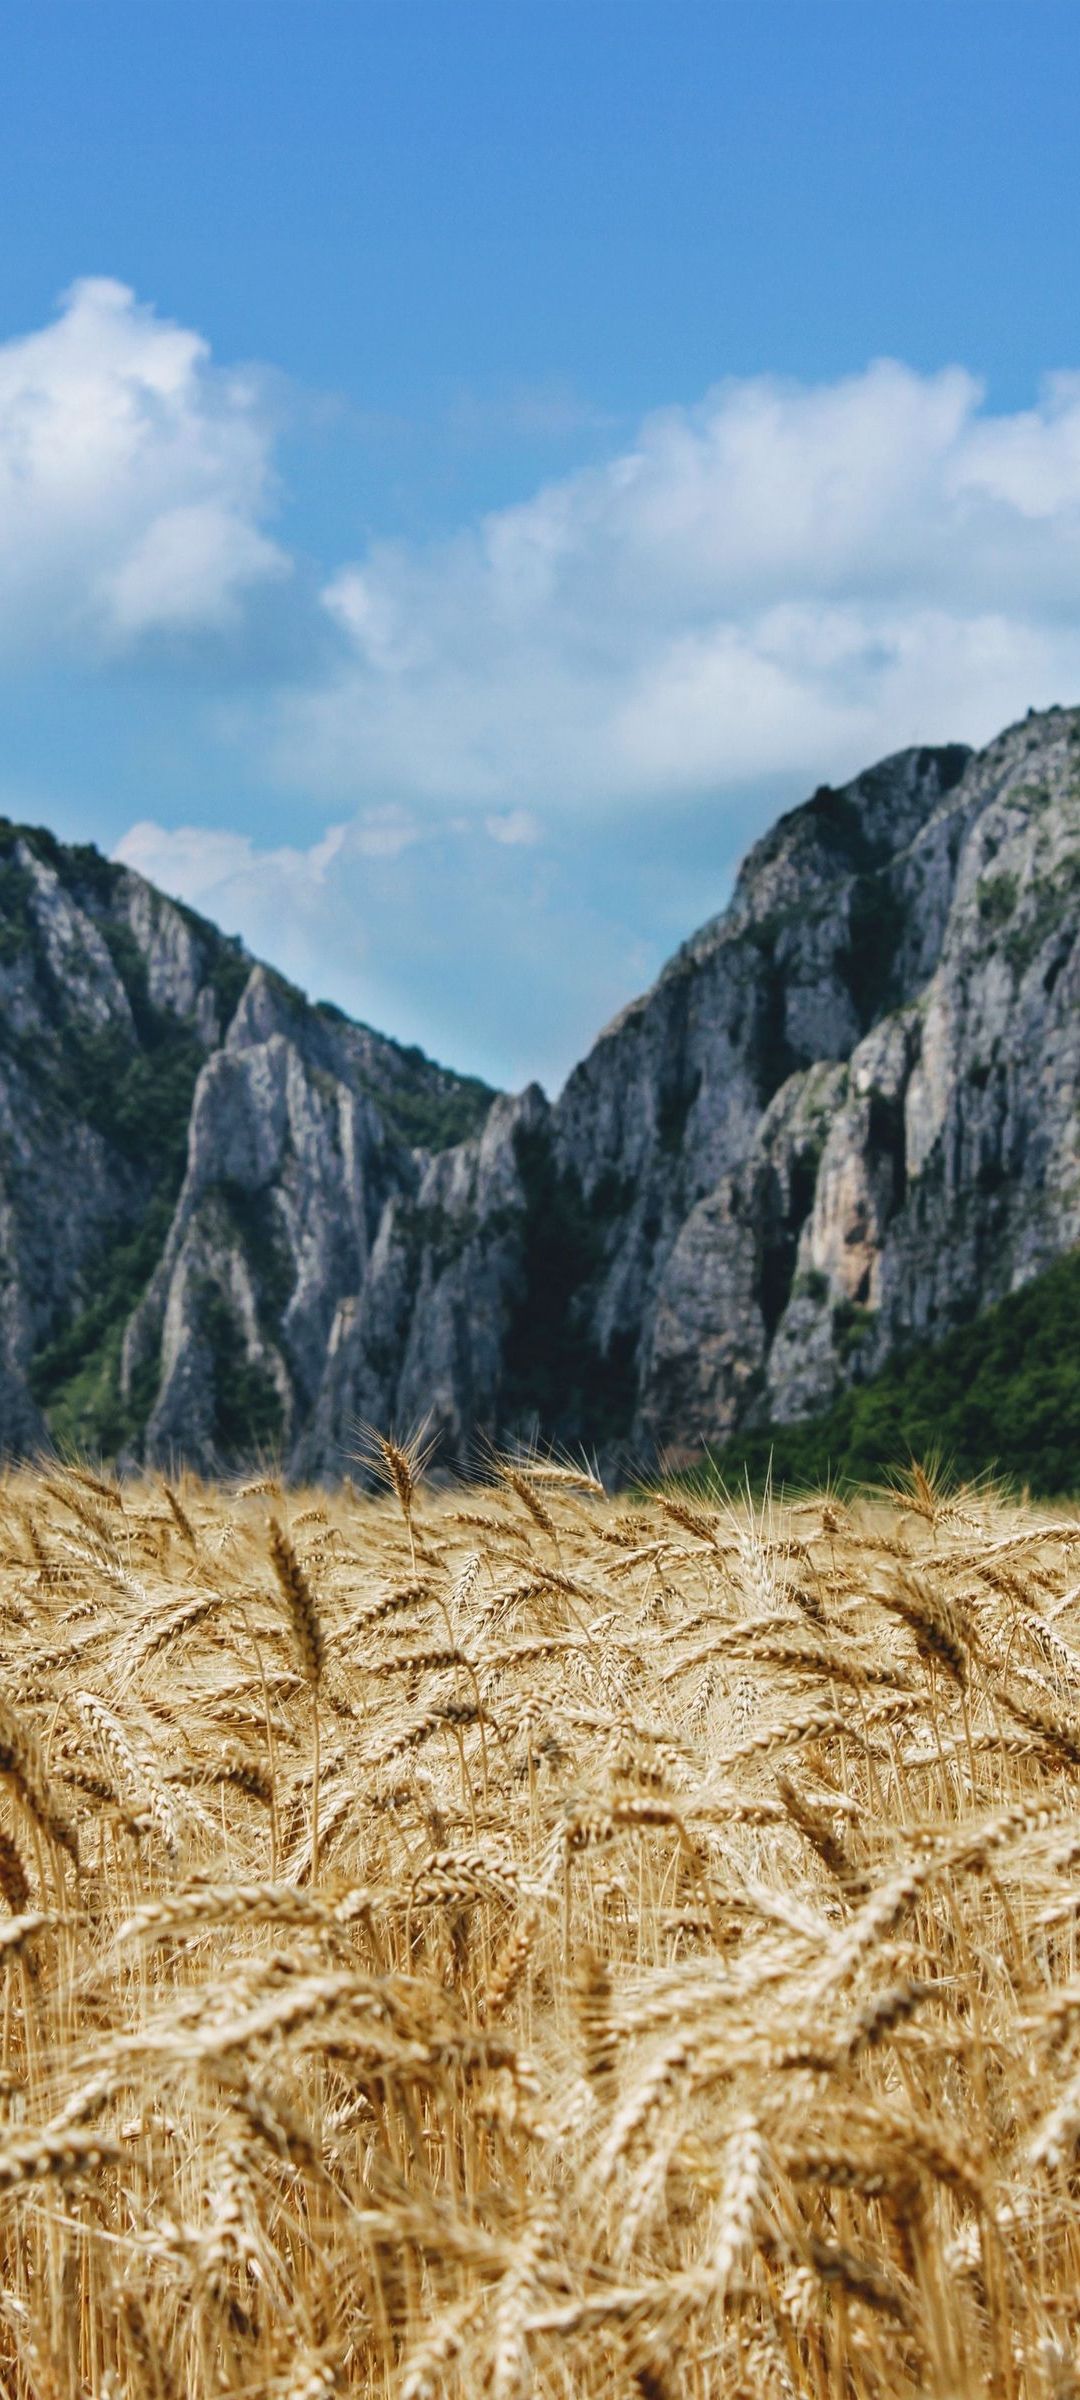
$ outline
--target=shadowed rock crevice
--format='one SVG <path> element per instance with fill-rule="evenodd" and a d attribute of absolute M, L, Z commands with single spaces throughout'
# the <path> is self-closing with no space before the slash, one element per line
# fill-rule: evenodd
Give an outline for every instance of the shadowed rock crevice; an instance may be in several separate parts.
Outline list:
<path fill-rule="evenodd" d="M 602 1341 L 595 1327 L 595 1297 L 619 1221 L 622 1194 L 610 1172 L 600 1177 L 587 1199 L 576 1165 L 560 1166 L 550 1125 L 518 1129 L 513 1146 L 523 1198 L 520 1232 L 520 1264 L 506 1329 L 502 1408 L 504 1426 L 527 1436 L 534 1429 L 565 1443 L 613 1443 L 630 1432 L 636 1396 L 632 1331 L 615 1329 Z"/>

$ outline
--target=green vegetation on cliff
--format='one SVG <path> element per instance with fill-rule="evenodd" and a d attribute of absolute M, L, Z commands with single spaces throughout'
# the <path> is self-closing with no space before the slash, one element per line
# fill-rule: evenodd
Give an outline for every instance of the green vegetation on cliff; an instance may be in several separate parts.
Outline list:
<path fill-rule="evenodd" d="M 759 1488 L 771 1471 L 774 1485 L 819 1487 L 828 1481 L 874 1482 L 908 1460 L 935 1453 L 964 1480 L 992 1470 L 1043 1497 L 1080 1492 L 1080 1252 L 1074 1253 L 943 1341 L 898 1355 L 874 1379 L 852 1387 L 824 1414 L 804 1422 L 764 1426 L 734 1438 L 711 1453 L 705 1479 L 733 1488 L 747 1476 Z"/>
<path fill-rule="evenodd" d="M 124 1328 L 150 1279 L 168 1231 L 174 1197 L 165 1181 L 156 1189 L 135 1231 L 123 1230 L 107 1249 L 99 1265 L 94 1299 L 34 1355 L 29 1378 L 31 1393 L 45 1412 L 54 1441 L 63 1452 L 88 1451 L 111 1460 L 136 1439 L 152 1404 L 157 1371 L 153 1366 L 138 1379 L 127 1401 L 122 1394 L 120 1374 Z"/>
<path fill-rule="evenodd" d="M 372 1096 L 390 1127 L 408 1146 L 436 1152 L 449 1148 L 481 1131 L 495 1096 L 494 1090 L 477 1077 L 459 1075 L 437 1066 L 415 1045 L 402 1050 L 392 1078 L 372 1085 Z"/>

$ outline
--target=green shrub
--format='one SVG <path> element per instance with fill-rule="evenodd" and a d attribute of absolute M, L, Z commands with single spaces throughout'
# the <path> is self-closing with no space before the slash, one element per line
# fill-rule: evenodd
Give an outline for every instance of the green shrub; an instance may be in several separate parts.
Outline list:
<path fill-rule="evenodd" d="M 157 1379 L 149 1367 L 127 1403 L 119 1388 L 124 1326 L 145 1290 L 161 1254 L 185 1170 L 190 1106 L 205 1053 L 190 1027 L 152 1006 L 146 994 L 143 962 L 135 944 L 121 928 L 114 952 L 147 1046 L 142 1047 L 120 1028 L 65 1027 L 59 1047 L 48 1055 L 36 1049 L 26 1063 L 44 1094 L 100 1132 L 128 1163 L 141 1198 L 137 1223 L 118 1223 L 105 1233 L 97 1260 L 87 1269 L 93 1280 L 93 1297 L 35 1353 L 29 1372 L 30 1387 L 58 1444 L 88 1449 L 110 1458 L 140 1437 Z"/>
<path fill-rule="evenodd" d="M 34 1354 L 28 1373 L 29 1387 L 59 1446 L 90 1450 L 110 1459 L 138 1438 L 153 1401 L 157 1367 L 148 1368 L 137 1391 L 125 1402 L 119 1384 L 124 1329 L 158 1262 L 172 1215 L 175 1195 L 161 1187 L 150 1200 L 135 1229 L 117 1227 L 104 1244 L 93 1299 Z"/>
<path fill-rule="evenodd" d="M 841 1358 L 847 1360 L 860 1348 L 867 1335 L 872 1329 L 874 1320 L 873 1313 L 868 1307 L 847 1299 L 838 1302 L 833 1309 L 833 1337 Z"/>
<path fill-rule="evenodd" d="M 978 911 L 981 926 L 990 933 L 997 931 L 1011 919 L 1015 908 L 1018 891 L 1018 878 L 1013 872 L 1002 872 L 982 880 L 978 895 Z"/>
<path fill-rule="evenodd" d="M 368 1080 L 367 1087 L 387 1125 L 407 1147 L 439 1152 L 477 1134 L 485 1122 L 496 1093 L 478 1077 L 460 1076 L 430 1060 L 417 1045 L 402 1049 L 383 1075 Z M 332 1017 L 330 1004 L 321 1003 L 320 1013 Z"/>
<path fill-rule="evenodd" d="M 733 1438 L 711 1453 L 706 1479 L 732 1488 L 746 1476 L 760 1488 L 771 1470 L 775 1483 L 819 1487 L 832 1477 L 850 1483 L 877 1480 L 907 1459 L 938 1453 L 964 1478 L 974 1478 L 991 1468 L 1040 1497 L 1080 1493 L 1080 1252 L 1074 1252 L 1019 1291 L 938 1342 L 896 1356 L 878 1376 L 845 1392 L 827 1412 L 801 1423 L 766 1425 Z"/>

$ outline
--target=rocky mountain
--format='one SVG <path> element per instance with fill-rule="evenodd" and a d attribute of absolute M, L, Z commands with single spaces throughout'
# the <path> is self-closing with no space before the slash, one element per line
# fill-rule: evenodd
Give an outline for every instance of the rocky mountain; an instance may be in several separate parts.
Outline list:
<path fill-rule="evenodd" d="M 598 1448 L 606 1461 L 689 1458 L 740 1429 L 813 1416 L 907 1345 L 940 1337 L 1027 1282 L 1080 1242 L 1080 958 L 1080 712 L 1055 709 L 1012 728 L 977 755 L 959 747 L 903 752 L 785 816 L 746 859 L 731 900 L 602 1035 L 553 1105 L 539 1089 L 495 1097 L 302 997 L 134 875 L 15 827 L 4 830 L 0 894 L 1 1437 L 19 1449 L 52 1431 L 128 1455 L 222 1467 L 273 1447 L 297 1475 L 340 1474 L 359 1418 L 404 1427 L 426 1416 L 449 1454 L 533 1432 Z"/>
<path fill-rule="evenodd" d="M 361 1285 L 371 1244 L 390 1195 L 415 1191 L 432 1146 L 462 1137 L 485 1120 L 493 1094 L 303 997 L 211 925 L 89 847 L 63 846 L 46 831 L 0 822 L 0 1443 L 9 1454 L 35 1450 L 50 1438 L 126 1456 L 185 1454 L 224 1461 L 293 1439 L 319 1388 L 328 1333 L 342 1292 Z"/>

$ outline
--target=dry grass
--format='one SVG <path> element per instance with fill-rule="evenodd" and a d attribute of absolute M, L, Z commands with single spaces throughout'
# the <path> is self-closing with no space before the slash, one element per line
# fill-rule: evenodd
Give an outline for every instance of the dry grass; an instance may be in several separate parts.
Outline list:
<path fill-rule="evenodd" d="M 619 1507 L 568 1471 L 514 1468 L 483 1493 L 340 1496 L 112 1482 L 68 1471 L 0 1486 L 0 2008 L 0 2388 L 11 2400 L 245 2394 L 663 2400 L 665 2395 L 993 2395 L 1061 2400 L 1080 2391 L 1080 1519 L 1025 1514 L 981 1494 L 950 1503 L 918 1477 L 907 1499 L 846 1511 L 829 1498 L 754 1518 L 679 1499 Z"/>

